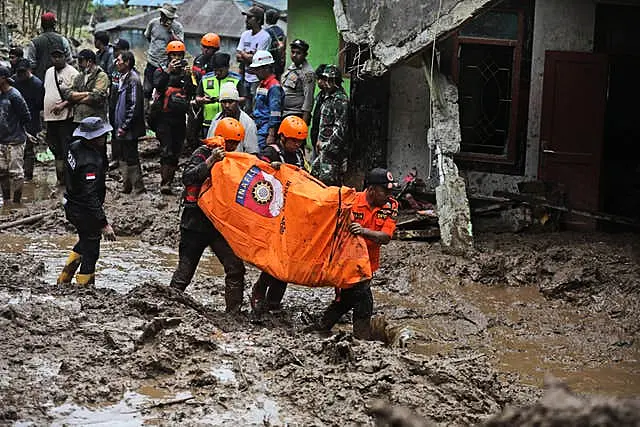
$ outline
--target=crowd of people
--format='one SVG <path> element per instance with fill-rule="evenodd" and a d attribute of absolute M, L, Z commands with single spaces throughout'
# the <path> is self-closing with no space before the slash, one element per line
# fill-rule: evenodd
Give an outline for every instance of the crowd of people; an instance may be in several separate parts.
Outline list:
<path fill-rule="evenodd" d="M 139 194 L 145 191 L 137 143 L 150 127 L 160 144 L 160 193 L 171 195 L 181 153 L 186 148 L 193 152 L 182 173 L 184 207 L 180 227 L 179 262 L 170 285 L 183 291 L 189 285 L 205 247 L 210 247 L 224 266 L 226 311 L 239 313 L 243 300 L 245 267 L 228 243 L 197 205 L 199 191 L 214 164 L 223 159 L 226 151 L 240 151 L 255 155 L 278 169 L 285 162 L 307 170 L 326 185 L 342 186 L 349 152 L 347 133 L 348 98 L 342 86 L 342 73 L 336 65 L 323 64 L 314 69 L 306 60 L 311 46 L 300 38 L 287 43 L 285 34 L 277 24 L 278 12 L 254 6 L 243 12 L 246 24 L 235 53 L 220 52 L 220 37 L 212 32 L 201 37 L 201 53 L 190 63 L 186 58 L 184 31 L 175 6 L 167 3 L 159 11 L 159 16 L 150 21 L 144 33 L 149 43 L 146 68 L 139 74 L 129 42 L 121 38 L 112 44 L 106 31 L 94 33 L 95 50 L 85 49 L 72 56 L 69 41 L 56 31 L 56 15 L 48 11 L 41 16 L 42 32 L 24 49 L 15 46 L 10 53 L 11 68 L 0 67 L 0 182 L 4 203 L 20 203 L 23 181 L 34 177 L 34 141 L 44 121 L 47 143 L 54 156 L 58 183 L 65 186 L 64 203 L 67 218 L 77 229 L 79 239 L 58 279 L 59 284 L 70 283 L 75 274 L 77 284 L 93 285 L 101 237 L 116 238 L 104 212 L 105 178 L 108 168 L 119 168 L 122 177 L 121 192 Z M 398 205 L 389 195 L 395 181 L 385 169 L 373 169 L 367 177 L 367 189 L 359 194 L 350 231 L 366 239 L 373 270 L 378 266 L 379 246 L 388 243 L 394 231 Z M 328 331 L 347 310 L 354 309 L 354 331 L 361 337 L 371 336 L 368 327 L 374 305 L 368 280 L 348 290 L 336 291 L 336 297 L 317 327 Z M 263 272 L 251 293 L 251 306 L 256 315 L 280 307 L 287 284 Z M 239 66 L 238 73 L 229 69 L 233 53 Z M 111 143 L 111 163 L 106 153 L 109 134 Z M 309 135 L 312 147 L 309 154 L 305 148 Z M 290 66 L 284 66 L 288 45 Z"/>

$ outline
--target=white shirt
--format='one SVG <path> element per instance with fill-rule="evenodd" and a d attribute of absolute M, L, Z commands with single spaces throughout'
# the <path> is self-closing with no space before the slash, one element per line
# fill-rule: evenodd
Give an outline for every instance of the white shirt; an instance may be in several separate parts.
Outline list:
<path fill-rule="evenodd" d="M 248 30 L 242 33 L 237 49 L 239 51 L 253 54 L 258 50 L 268 50 L 271 42 L 271 37 L 268 32 L 262 29 L 253 36 L 252 30 Z M 259 80 L 255 75 L 245 72 L 245 81 L 253 83 Z"/>
<path fill-rule="evenodd" d="M 260 152 L 258 144 L 257 131 L 256 125 L 252 118 L 240 109 L 240 116 L 239 121 L 244 128 L 245 132 L 244 138 L 237 147 L 236 151 L 252 154 L 257 154 Z M 207 138 L 214 136 L 214 133 L 218 123 L 222 117 L 222 112 L 219 112 L 214 118 L 207 134 Z"/>
<path fill-rule="evenodd" d="M 56 71 L 53 66 L 46 70 L 44 84 L 45 93 L 44 100 L 44 121 L 62 121 L 72 116 L 72 108 L 66 108 L 59 114 L 53 114 L 52 109 L 56 103 L 62 101 L 61 95 L 55 81 L 55 75 L 57 74 L 59 86 L 61 90 L 71 87 L 75 76 L 80 73 L 76 69 L 69 65 L 67 65 L 62 69 Z"/>

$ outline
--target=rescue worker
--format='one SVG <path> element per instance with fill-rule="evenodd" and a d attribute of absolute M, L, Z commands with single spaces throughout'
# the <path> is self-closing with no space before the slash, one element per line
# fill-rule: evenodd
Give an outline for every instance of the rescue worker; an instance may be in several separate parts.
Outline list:
<path fill-rule="evenodd" d="M 194 60 L 192 68 L 194 77 L 196 78 L 196 82 L 199 83 L 204 75 L 212 71 L 211 65 L 211 61 L 213 57 L 218 51 L 220 47 L 220 37 L 214 33 L 207 33 L 201 37 L 201 54 L 197 56 Z"/>
<path fill-rule="evenodd" d="M 246 153 L 258 155 L 260 150 L 259 149 L 257 139 L 257 131 L 255 123 L 251 117 L 240 108 L 240 98 L 237 86 L 229 82 L 222 85 L 219 94 L 219 100 L 223 110 L 215 116 L 207 136 L 210 137 L 214 136 L 217 125 L 222 119 L 229 117 L 238 120 L 242 125 L 245 131 L 243 140 L 241 142 L 238 150 Z"/>
<path fill-rule="evenodd" d="M 89 285 L 95 283 L 95 266 L 99 257 L 101 236 L 108 240 L 115 240 L 115 234 L 108 222 L 103 207 L 106 189 L 105 185 L 106 165 L 103 153 L 107 133 L 112 130 L 111 125 L 103 119 L 98 117 L 89 117 L 82 120 L 73 133 L 73 138 L 68 150 L 66 162 L 65 182 L 66 188 L 63 204 L 68 221 L 75 226 L 79 239 L 70 254 L 61 273 L 58 277 L 57 284 L 70 284 L 73 277 L 79 267 L 78 273 L 75 277 L 77 285 Z"/>
<path fill-rule="evenodd" d="M 273 71 L 273 67 L 274 61 L 272 55 L 267 51 L 257 51 L 253 56 L 253 61 L 250 66 L 251 70 L 260 81 L 256 93 L 254 108 L 252 115 L 256 123 L 258 136 L 258 144 L 261 150 L 267 146 L 276 143 L 276 132 L 280 125 L 282 117 L 282 109 L 284 97 L 284 92 Z"/>
<path fill-rule="evenodd" d="M 46 70 L 50 68 L 53 64 L 51 56 L 55 49 L 62 49 L 64 55 L 64 59 L 67 64 L 71 64 L 73 59 L 70 45 L 68 39 L 58 33 L 55 29 L 57 21 L 55 13 L 50 12 L 46 12 L 41 15 L 41 25 L 42 33 L 31 41 L 27 48 L 27 56 L 33 67 L 33 72 L 40 80 L 44 81 Z"/>
<path fill-rule="evenodd" d="M 334 65 L 326 65 L 318 77 L 318 85 L 324 95 L 320 112 L 320 119 L 318 129 L 318 141 L 312 141 L 317 155 L 312 165 L 311 174 L 327 185 L 341 186 L 347 167 L 347 157 L 350 150 L 346 140 L 348 113 L 348 98 L 342 86 L 342 78 L 339 69 Z"/>
<path fill-rule="evenodd" d="M 116 59 L 116 64 L 121 76 L 118 89 L 118 99 L 113 120 L 116 126 L 115 137 L 121 149 L 123 163 L 120 167 L 123 180 L 122 192 L 127 194 L 133 191 L 137 194 L 145 193 L 145 189 L 142 179 L 142 174 L 138 151 L 138 138 L 145 135 L 143 90 L 141 79 L 135 67 L 135 58 L 133 52 L 127 51 L 120 54 Z"/>
<path fill-rule="evenodd" d="M 185 45 L 179 41 L 172 41 L 167 45 L 166 50 L 170 61 L 166 68 L 158 68 L 154 75 L 154 87 L 159 98 L 155 102 L 159 102 L 160 108 L 156 126 L 156 134 L 160 142 L 161 150 L 161 194 L 172 194 L 171 186 L 178 164 L 179 157 L 185 140 L 186 130 L 185 116 L 189 107 L 189 102 L 195 90 L 191 76 L 191 67 L 184 58 L 185 54 Z"/>
<path fill-rule="evenodd" d="M 366 181 L 367 189 L 357 194 L 356 201 L 352 207 L 353 221 L 350 225 L 349 229 L 352 234 L 364 237 L 367 246 L 372 273 L 379 269 L 379 262 L 380 246 L 389 243 L 395 230 L 398 211 L 398 202 L 391 197 L 391 189 L 397 186 L 392 175 L 387 169 L 375 168 L 369 172 Z M 320 331 L 329 332 L 341 317 L 353 308 L 353 333 L 355 337 L 362 339 L 373 339 L 386 340 L 384 328 L 379 325 L 372 325 L 371 319 L 373 311 L 373 298 L 370 286 L 371 280 L 367 280 L 347 289 L 340 289 L 336 288 L 334 300 L 325 311 L 318 325 Z"/>
<path fill-rule="evenodd" d="M 209 246 L 224 267 L 225 275 L 225 301 L 227 313 L 240 313 L 243 297 L 245 268 L 241 259 L 237 257 L 225 239 L 198 206 L 197 202 L 201 187 L 205 180 L 210 177 L 213 165 L 224 158 L 226 151 L 235 151 L 244 135 L 244 130 L 237 120 L 230 118 L 225 118 L 218 125 L 214 137 L 205 139 L 204 144 L 194 151 L 182 175 L 182 179 L 185 186 L 183 194 L 184 209 L 181 218 L 179 253 L 179 262 L 170 284 L 171 287 L 184 291 L 192 279 L 205 248 Z"/>
<path fill-rule="evenodd" d="M 278 131 L 278 140 L 276 144 L 266 146 L 260 157 L 265 161 L 269 162 L 274 169 L 279 169 L 283 163 L 294 165 L 303 169 L 305 164 L 304 153 L 302 147 L 306 141 L 308 130 L 306 123 L 300 118 L 296 116 L 290 116 L 283 119 Z M 251 297 L 251 304 L 254 314 L 259 316 L 267 310 L 276 310 L 280 308 L 282 299 L 288 284 L 263 271 L 253 287 Z"/>
<path fill-rule="evenodd" d="M 202 138 L 206 138 L 213 119 L 222 109 L 219 98 L 219 96 L 222 85 L 229 83 L 233 84 L 241 94 L 244 89 L 240 75 L 229 71 L 230 55 L 223 53 L 216 53 L 211 60 L 211 66 L 213 71 L 204 75 L 196 91 L 196 103 L 203 106 Z"/>
<path fill-rule="evenodd" d="M 313 69 L 306 59 L 309 47 L 308 43 L 300 39 L 296 39 L 290 45 L 290 57 L 292 62 L 282 77 L 281 83 L 285 94 L 283 109 L 283 116 L 295 115 L 302 118 L 308 126 L 311 121 L 311 112 L 313 108 L 315 84 L 315 73 Z"/>

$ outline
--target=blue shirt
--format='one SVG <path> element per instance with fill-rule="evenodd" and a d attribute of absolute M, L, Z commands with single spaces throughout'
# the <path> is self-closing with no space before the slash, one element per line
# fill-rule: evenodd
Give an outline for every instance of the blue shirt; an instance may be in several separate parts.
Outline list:
<path fill-rule="evenodd" d="M 34 136 L 41 131 L 42 128 L 40 118 L 40 113 L 43 109 L 44 97 L 44 86 L 41 80 L 33 74 L 30 78 L 24 81 L 20 81 L 16 78 L 14 78 L 15 82 L 14 86 L 21 94 L 28 106 L 31 118 L 25 129 L 28 133 Z"/>
<path fill-rule="evenodd" d="M 31 118 L 28 107 L 23 97 L 17 89 L 10 87 L 6 93 L 0 91 L 0 144 L 9 144 L 24 143 L 26 139 L 26 134 L 24 128 L 29 122 Z"/>

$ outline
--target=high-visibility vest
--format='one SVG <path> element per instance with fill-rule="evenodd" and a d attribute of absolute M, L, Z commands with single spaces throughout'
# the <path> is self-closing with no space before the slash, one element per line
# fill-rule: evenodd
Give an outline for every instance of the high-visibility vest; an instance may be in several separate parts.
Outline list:
<path fill-rule="evenodd" d="M 216 78 L 215 73 L 211 72 L 204 75 L 201 82 L 202 83 L 205 95 L 214 98 L 218 98 L 221 85 L 227 82 L 231 82 L 235 85 L 237 85 L 241 78 L 236 73 L 230 72 L 228 74 L 224 79 L 220 80 Z M 203 115 L 203 126 L 208 127 L 210 126 L 214 118 L 221 110 L 221 105 L 219 101 L 214 103 L 210 103 L 204 104 Z"/>

